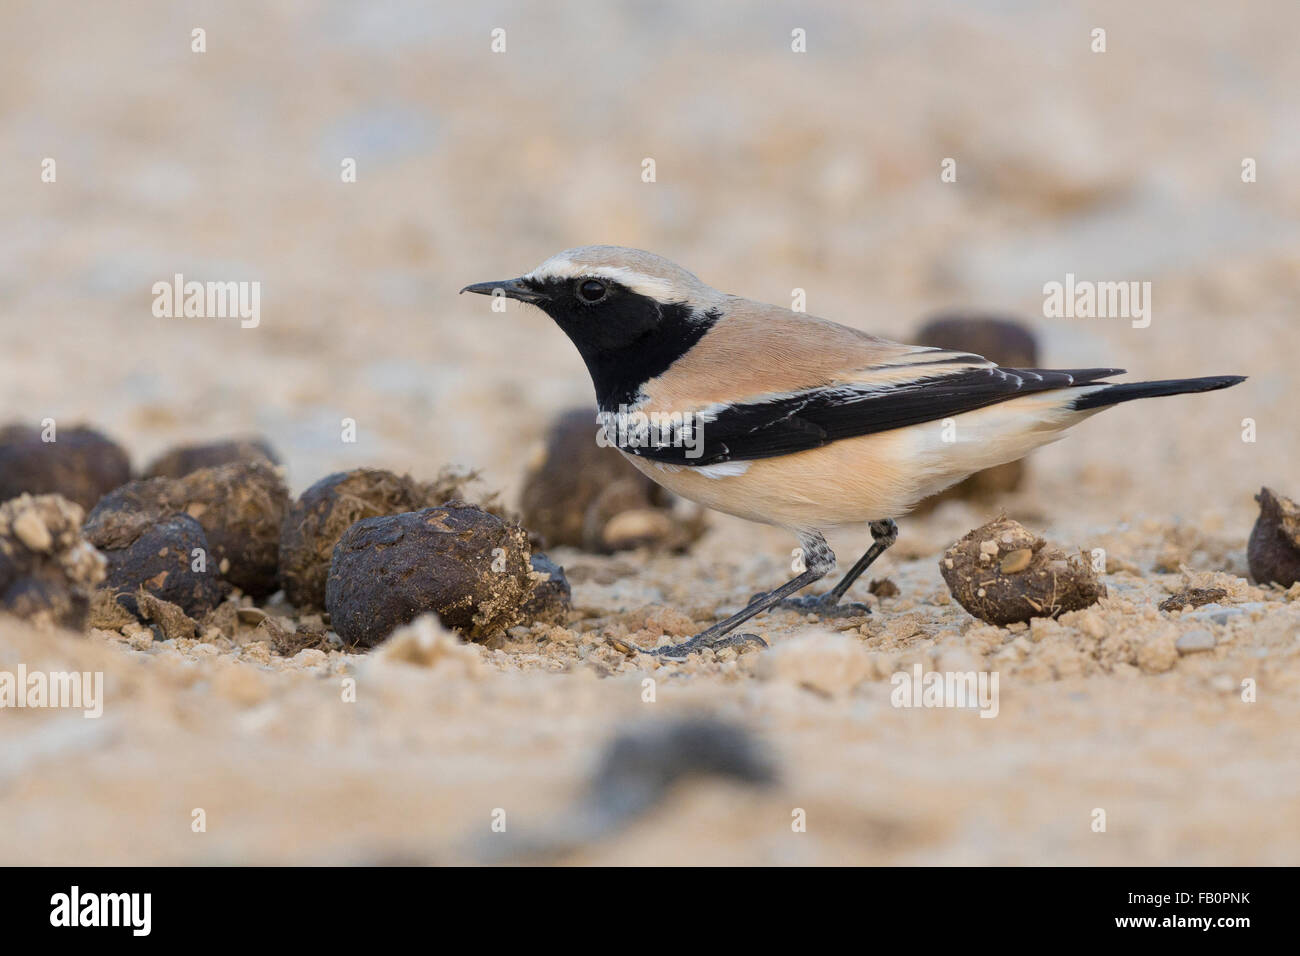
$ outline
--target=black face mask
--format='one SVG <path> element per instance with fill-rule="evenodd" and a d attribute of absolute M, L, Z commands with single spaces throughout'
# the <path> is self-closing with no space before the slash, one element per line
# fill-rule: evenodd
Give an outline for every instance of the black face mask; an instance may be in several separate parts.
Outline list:
<path fill-rule="evenodd" d="M 598 404 L 602 410 L 614 410 L 620 405 L 631 405 L 643 384 L 663 372 L 695 344 L 718 319 L 718 312 L 699 314 L 683 303 L 665 304 L 600 276 L 576 279 L 520 280 L 531 300 L 554 320 L 579 350 L 595 385 Z"/>

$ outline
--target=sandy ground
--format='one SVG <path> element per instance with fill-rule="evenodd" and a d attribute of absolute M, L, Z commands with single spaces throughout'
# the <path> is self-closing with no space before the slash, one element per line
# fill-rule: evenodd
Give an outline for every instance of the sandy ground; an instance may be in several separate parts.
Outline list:
<path fill-rule="evenodd" d="M 772 649 L 662 666 L 618 646 L 692 631 L 787 576 L 791 539 L 721 516 L 689 555 L 554 553 L 574 582 L 575 619 L 458 650 L 440 639 L 424 666 L 318 648 L 280 657 L 251 626 L 208 640 L 151 642 L 138 632 L 50 633 L 0 618 L 0 668 L 103 671 L 107 704 L 100 720 L 49 710 L 0 711 L 0 810 L 3 863 L 467 862 L 521 856 L 520 842 L 555 829 L 579 800 L 612 735 L 689 716 L 712 715 L 748 727 L 779 773 L 768 788 L 710 778 L 685 783 L 628 826 L 550 854 L 577 863 L 1294 863 L 1300 851 L 1300 592 L 1254 587 L 1244 557 L 1260 485 L 1300 496 L 1297 356 L 1300 344 L 1300 156 L 1296 6 L 1096 3 L 1041 10 L 1017 4 L 774 4 L 562 5 L 543 14 L 507 4 L 333 3 L 71 5 L 7 3 L 0 17 L 0 406 L 7 420 L 97 423 L 129 448 L 137 466 L 173 443 L 261 432 L 283 453 L 295 493 L 329 471 L 371 464 L 431 478 L 444 463 L 472 464 L 513 501 L 532 447 L 555 412 L 590 400 L 590 385 L 571 345 L 541 314 L 454 295 L 464 283 L 517 275 L 564 247 L 604 241 L 659 250 L 726 290 L 782 304 L 803 287 L 810 311 L 904 340 L 927 314 L 951 306 L 1010 312 L 1036 329 L 1047 366 L 1123 365 L 1145 379 L 1236 372 L 1251 380 L 1227 392 L 1129 405 L 1097 417 L 1031 459 L 1026 486 L 997 505 L 1062 546 L 1107 549 L 1109 597 L 1100 606 L 1024 629 L 984 626 L 951 602 L 937 569 L 944 548 L 997 511 L 954 502 L 912 521 L 873 575 L 899 585 L 866 620 L 816 622 L 782 610 L 755 621 Z M 153 317 L 150 287 L 174 275 L 262 282 L 262 323 Z M 1153 282 L 1153 321 L 1042 318 L 1042 285 L 1065 277 Z M 1000 673 L 999 712 L 892 707 L 890 675 L 922 668 Z M 1220 607 L 1169 615 L 1155 605 L 1188 583 L 1226 588 Z M 844 569 L 870 540 L 864 530 L 831 536 Z M 1181 654 L 1176 639 L 1198 629 L 1214 635 L 1214 650 Z M 357 158 L 358 182 L 339 182 L 341 158 Z M 1107 28 L 1108 52 L 1089 52 L 1093 27 Z M 942 158 L 957 158 L 958 182 L 940 183 Z M 808 30 L 808 53 L 790 52 L 792 28 Z M 41 158 L 57 159 L 57 183 L 40 182 Z M 192 28 L 207 29 L 207 53 L 190 53 Z M 507 28 L 507 53 L 488 51 L 496 26 Z M 1257 159 L 1258 182 L 1241 182 L 1242 158 Z M 341 419 L 356 419 L 358 441 L 340 441 Z M 657 160 L 657 182 L 640 181 L 642 158 Z"/>

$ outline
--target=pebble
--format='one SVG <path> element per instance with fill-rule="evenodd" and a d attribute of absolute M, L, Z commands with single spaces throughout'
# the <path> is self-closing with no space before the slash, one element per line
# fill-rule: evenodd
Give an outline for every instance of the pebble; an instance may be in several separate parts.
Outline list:
<path fill-rule="evenodd" d="M 1228 607 L 1216 604 L 1205 605 L 1195 611 L 1185 612 L 1182 616 L 1181 620 L 1204 620 L 1216 624 L 1223 624 L 1234 618 L 1242 616 L 1254 611 L 1267 609 L 1269 605 L 1263 602 L 1249 602 Z"/>
<path fill-rule="evenodd" d="M 1176 641 L 1176 648 L 1181 655 L 1213 650 L 1216 645 L 1215 636 L 1209 630 L 1198 629 L 1183 633 Z"/>

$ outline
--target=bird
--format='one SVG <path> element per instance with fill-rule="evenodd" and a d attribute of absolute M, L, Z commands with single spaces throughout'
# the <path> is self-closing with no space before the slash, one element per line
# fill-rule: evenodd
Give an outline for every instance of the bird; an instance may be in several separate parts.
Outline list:
<path fill-rule="evenodd" d="M 1124 368 L 1026 369 L 1003 367 L 970 352 L 895 342 L 827 319 L 717 291 L 667 258 L 639 249 L 595 244 L 561 251 L 519 278 L 466 285 L 461 292 L 508 297 L 541 309 L 570 338 L 591 374 L 603 433 L 638 470 L 671 492 L 714 510 L 789 530 L 799 542 L 803 568 L 788 583 L 755 596 L 746 607 L 681 643 L 659 648 L 652 653 L 677 662 L 698 651 L 765 642 L 756 635 L 734 633 L 741 624 L 778 603 L 830 616 L 868 610 L 842 601 L 855 581 L 898 539 L 898 523 L 917 503 L 977 471 L 1018 459 L 1101 410 L 1135 399 L 1223 389 L 1245 380 L 1236 375 L 1139 382 L 1111 382 Z M 865 524 L 872 535 L 872 545 L 831 590 L 817 598 L 792 597 L 837 567 L 825 532 Z"/>

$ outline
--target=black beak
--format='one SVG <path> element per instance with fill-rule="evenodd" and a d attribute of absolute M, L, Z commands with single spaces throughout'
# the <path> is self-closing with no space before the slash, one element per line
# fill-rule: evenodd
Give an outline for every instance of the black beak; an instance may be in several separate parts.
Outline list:
<path fill-rule="evenodd" d="M 520 278 L 507 280 L 492 282 L 485 282 L 469 285 L 460 290 L 461 293 L 468 292 L 485 295 L 492 295 L 497 294 L 497 290 L 506 297 L 529 303 L 536 303 L 542 301 L 547 297 L 525 285 Z"/>

